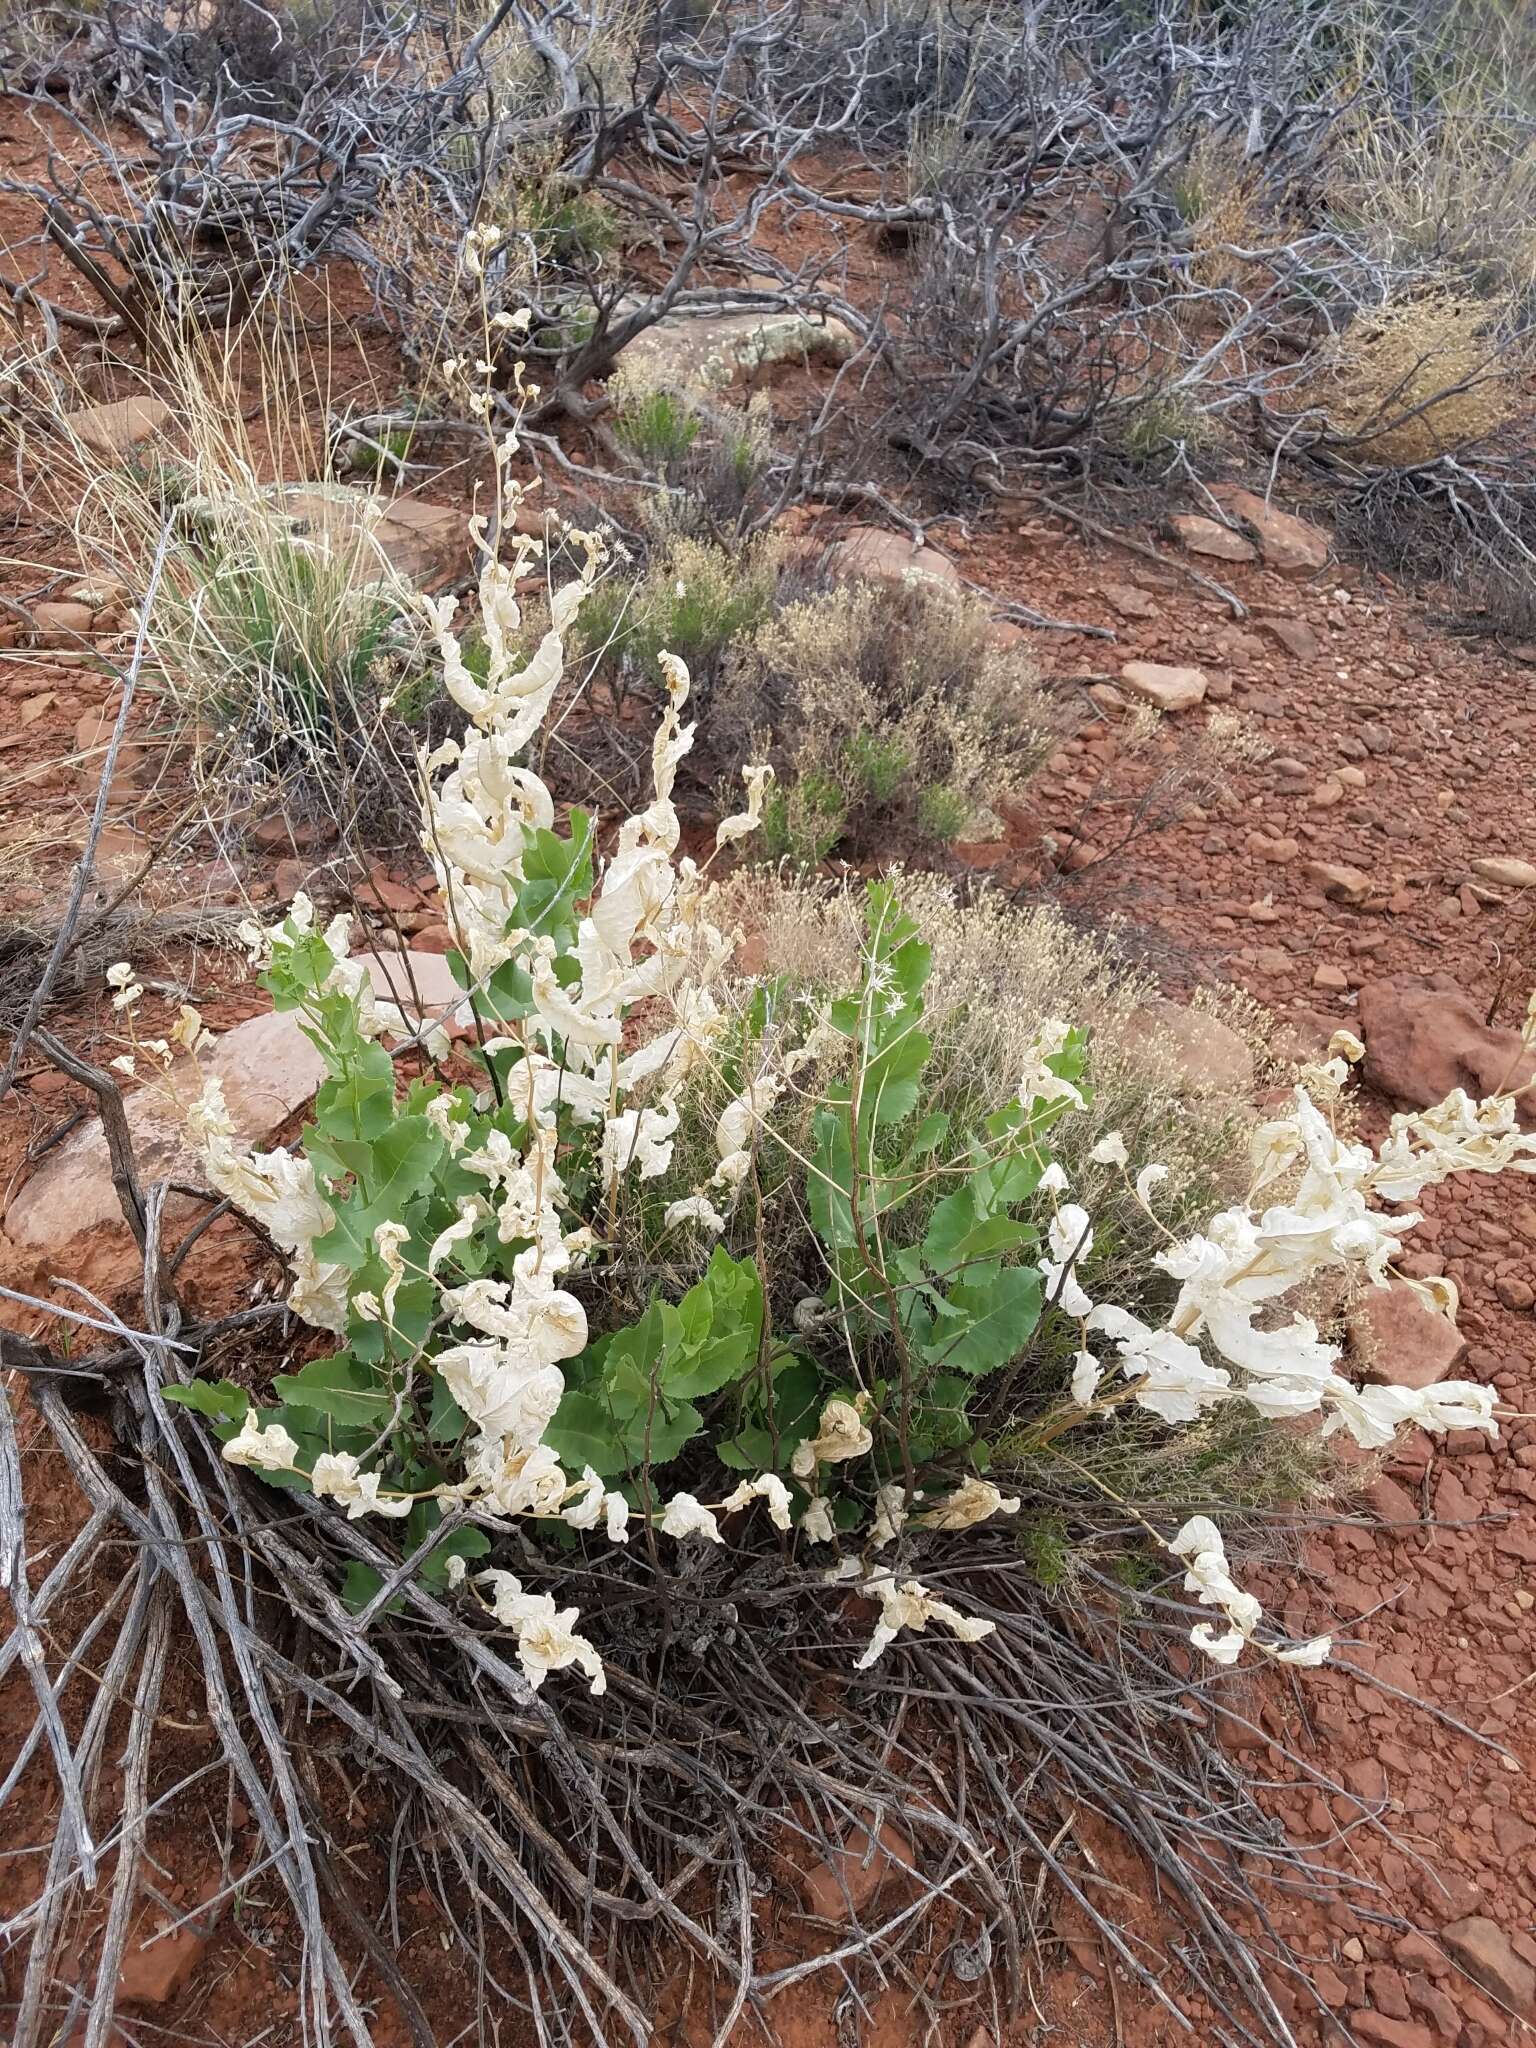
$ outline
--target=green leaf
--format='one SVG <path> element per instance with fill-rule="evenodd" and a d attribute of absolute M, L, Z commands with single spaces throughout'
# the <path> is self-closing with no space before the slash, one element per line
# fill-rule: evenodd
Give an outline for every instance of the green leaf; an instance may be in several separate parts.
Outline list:
<path fill-rule="evenodd" d="M 214 1421 L 241 1421 L 253 1403 L 249 1392 L 227 1379 L 212 1381 L 198 1379 L 184 1385 L 168 1385 L 161 1388 L 162 1396 L 166 1401 L 192 1410 Z"/>
<path fill-rule="evenodd" d="M 853 1171 L 848 1112 L 835 1108 L 822 1108 L 815 1113 L 812 1126 L 813 1150 L 807 1193 L 813 1227 L 827 1249 L 834 1252 L 857 1245 L 852 1208 Z"/>
<path fill-rule="evenodd" d="M 345 1351 L 309 1362 L 296 1376 L 278 1376 L 273 1387 L 288 1407 L 321 1412 L 342 1423 L 378 1431 L 393 1413 L 394 1395 L 380 1384 L 372 1371 Z"/>
<path fill-rule="evenodd" d="M 566 1392 L 543 1438 L 569 1473 L 577 1473 L 590 1466 L 600 1477 L 607 1478 L 627 1472 L 630 1462 L 620 1431 L 604 1402 L 595 1395 L 577 1390 Z"/>
<path fill-rule="evenodd" d="M 385 1580 L 376 1569 L 359 1560 L 349 1560 L 344 1570 L 340 1595 L 343 1604 L 352 1615 L 362 1612 L 383 1586 Z M 404 1610 L 404 1594 L 395 1594 L 382 1611 L 387 1614 L 397 1614 Z"/>
<path fill-rule="evenodd" d="M 950 1312 L 950 1318 L 941 1317 L 923 1351 L 929 1362 L 973 1375 L 985 1374 L 1012 1361 L 1022 1350 L 1039 1322 L 1042 1291 L 1040 1274 L 1034 1266 L 1013 1266 L 977 1272 L 950 1288 L 941 1306 Z"/>
<path fill-rule="evenodd" d="M 331 1137 L 368 1141 L 381 1137 L 395 1118 L 395 1066 L 385 1046 L 373 1041 L 347 1060 L 345 1072 L 323 1081 L 315 1097 L 315 1120 L 321 1131 Z"/>
<path fill-rule="evenodd" d="M 341 1167 L 356 1175 L 357 1185 L 349 1199 L 333 1201 L 335 1228 L 313 1242 L 316 1258 L 342 1263 L 355 1272 L 373 1253 L 372 1234 L 379 1222 L 401 1219 L 410 1199 L 431 1190 L 433 1171 L 445 1151 L 444 1140 L 424 1116 L 399 1115 L 381 1136 L 370 1141 L 338 1139 L 330 1147 Z"/>

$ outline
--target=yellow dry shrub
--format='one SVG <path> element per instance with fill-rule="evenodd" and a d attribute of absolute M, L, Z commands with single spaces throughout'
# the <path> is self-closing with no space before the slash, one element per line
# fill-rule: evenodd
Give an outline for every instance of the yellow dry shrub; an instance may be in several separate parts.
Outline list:
<path fill-rule="evenodd" d="M 1355 442 L 1369 461 L 1408 466 L 1483 440 L 1515 418 L 1525 405 L 1502 322 L 1506 307 L 1441 285 L 1402 296 L 1358 316 L 1322 354 L 1316 369 L 1298 393 L 1303 404 L 1322 413 L 1332 434 Z"/>

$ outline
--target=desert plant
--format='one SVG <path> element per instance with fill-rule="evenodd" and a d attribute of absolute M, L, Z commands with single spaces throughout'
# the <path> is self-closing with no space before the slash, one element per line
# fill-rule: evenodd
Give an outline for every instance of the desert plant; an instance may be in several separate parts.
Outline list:
<path fill-rule="evenodd" d="M 12 1922 L 30 1941 L 16 2037 L 35 2048 L 88 1997 L 98 2031 L 113 2012 L 137 1875 L 160 1809 L 218 1768 L 200 1744 L 186 1778 L 163 1786 L 156 1739 L 171 1646 L 190 1647 L 229 1771 L 298 1926 L 296 1978 L 317 2041 L 371 2034 L 341 1949 L 369 1926 L 330 1841 L 304 1723 L 339 1727 L 390 1808 L 390 1826 L 454 1925 L 465 1885 L 507 1931 L 534 2026 L 557 2044 L 644 2028 L 683 1947 L 728 1982 L 737 2015 L 784 1980 L 762 1963 L 751 1875 L 789 1837 L 831 1857 L 868 1812 L 933 1846 L 943 1873 L 879 1926 L 856 1925 L 825 1967 L 918 1970 L 913 1923 L 968 1915 L 1011 1997 L 1042 1869 L 1057 1872 L 1061 1796 L 1128 1829 L 1195 1930 L 1185 1963 L 1202 1992 L 1253 2011 L 1257 2039 L 1284 2040 L 1234 1921 L 1267 1840 L 1228 1764 L 1158 1739 L 1170 1678 L 1153 1648 L 1182 1587 L 1189 1646 L 1211 1663 L 1318 1664 L 1331 1642 L 1279 1634 L 1240 1583 L 1203 1493 L 1292 1474 L 1297 1417 L 1381 1449 L 1403 1422 L 1497 1432 L 1492 1388 L 1356 1386 L 1304 1304 L 1319 1279 L 1381 1285 L 1416 1216 L 1400 1206 L 1452 1172 L 1528 1168 L 1536 1147 L 1504 1094 L 1396 1118 L 1376 1151 L 1350 1135 L 1346 1033 L 1254 1133 L 1246 1165 L 1209 1150 L 1205 1185 L 1185 1184 L 1166 1084 L 1138 1093 L 1092 1041 L 1092 990 L 1115 1002 L 1120 970 L 1053 919 L 989 901 L 968 912 L 913 876 L 822 894 L 742 873 L 722 892 L 682 849 L 676 778 L 693 741 L 687 669 L 666 649 L 650 784 L 601 857 L 594 818 L 564 815 L 527 757 L 559 695 L 568 634 L 601 577 L 601 542 L 573 535 L 584 565 L 551 591 L 548 629 L 526 656 L 516 588 L 542 544 L 523 535 L 481 570 L 484 666 L 466 661 L 450 599 L 422 607 L 464 732 L 420 763 L 422 811 L 462 995 L 419 1021 L 379 997 L 343 916 L 322 927 L 306 899 L 248 937 L 273 1004 L 301 1019 L 326 1073 L 295 1142 L 255 1153 L 238 1145 L 216 1079 L 180 1097 L 210 1185 L 283 1261 L 283 1296 L 201 1324 L 169 1292 L 192 1237 L 163 1255 L 165 1184 L 139 1186 L 114 1081 L 37 1034 L 113 1111 L 114 1177 L 145 1262 L 141 1300 L 100 1353 L 69 1361 L 36 1337 L 0 1332 L 92 1514 L 46 1575 L 12 1574 L 23 1666 L 40 1708 L 27 1748 L 56 1771 L 62 1815 L 43 1886 Z M 163 1037 L 138 1022 L 152 998 L 125 959 L 106 972 L 126 1041 L 113 1067 L 176 1098 L 205 1027 L 187 1004 Z M 74 1995 L 98 1859 L 109 1720 L 132 1702 L 112 1895 L 93 1985 Z M 805 943 L 750 967 L 732 927 L 769 888 Z M 108 1557 L 115 1575 L 50 1674 L 40 1643 Z M 715 850 L 751 837 L 770 782 L 760 761 Z M 1138 1982 L 1159 1986 L 1108 1910 L 1088 1902 L 1095 1929 Z M 420 2039 L 431 2038 L 391 1949 L 367 1950 Z M 12 1408 L 0 1386 L 0 1482 L 23 1500 Z M 91 1689 L 79 1723 L 59 1706 L 77 1671 Z M 1079 1578 L 1095 1592 L 1064 1618 L 1057 1603 Z M 935 1740 L 966 1765 L 934 1772 Z"/>
<path fill-rule="evenodd" d="M 1061 718 L 1040 690 L 1033 661 L 1019 646 L 1003 648 L 982 600 L 913 580 L 898 588 L 861 581 L 790 600 L 732 654 L 702 741 L 714 753 L 745 747 L 753 733 L 770 733 L 769 753 L 779 777 L 765 816 L 764 852 L 812 864 L 836 846 L 944 845 L 958 838 L 994 836 L 991 806 L 1022 789 L 1055 742 Z"/>
<path fill-rule="evenodd" d="M 252 798 L 277 798 L 292 813 L 321 812 L 337 823 L 356 819 L 365 795 L 378 801 L 382 829 L 409 745 L 391 701 L 393 687 L 412 678 L 423 639 L 414 593 L 375 537 L 386 500 L 328 481 L 287 484 L 283 476 L 314 477 L 324 461 L 323 407 L 311 389 L 314 366 L 294 345 L 246 338 L 256 351 L 276 428 L 271 444 L 258 446 L 246 428 L 230 368 L 186 354 L 171 358 L 161 383 L 176 419 L 176 444 L 141 460 L 114 461 L 76 442 L 71 450 L 83 487 L 76 529 L 88 569 L 149 600 L 146 629 L 170 714 L 195 743 L 198 778 L 212 814 L 221 817 Z"/>
<path fill-rule="evenodd" d="M 1325 188 L 1331 210 L 1346 232 L 1404 281 L 1444 280 L 1459 290 L 1529 303 L 1536 281 L 1536 48 L 1524 10 L 1453 2 L 1405 22 L 1401 10 L 1364 5 L 1339 24 L 1341 83 L 1347 90 L 1346 108 L 1330 152 Z"/>
<path fill-rule="evenodd" d="M 577 622 L 577 645 L 616 676 L 621 685 L 642 688 L 653 697 L 663 685 L 662 651 L 678 652 L 697 676 L 699 700 L 705 707 L 726 650 L 755 632 L 770 613 L 777 581 L 778 546 L 769 536 L 736 549 L 682 535 L 663 537 L 642 574 L 632 578 L 616 575 L 604 580 L 583 603 Z"/>
<path fill-rule="evenodd" d="M 1405 293 L 1359 315 L 1321 352 L 1291 399 L 1321 416 L 1328 442 L 1372 463 L 1406 467 L 1485 441 L 1525 409 L 1518 373 L 1522 342 L 1510 333 L 1506 307 L 1442 285 Z"/>

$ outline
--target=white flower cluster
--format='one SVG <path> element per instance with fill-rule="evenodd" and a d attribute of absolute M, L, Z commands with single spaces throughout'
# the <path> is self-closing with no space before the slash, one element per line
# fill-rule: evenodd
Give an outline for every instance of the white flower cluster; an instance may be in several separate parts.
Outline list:
<path fill-rule="evenodd" d="M 1171 1424 L 1192 1422 L 1218 1403 L 1241 1397 L 1270 1420 L 1322 1412 L 1324 1436 L 1345 1428 L 1364 1448 L 1382 1448 L 1405 1420 L 1432 1432 L 1472 1427 L 1497 1435 L 1491 1388 L 1455 1380 L 1422 1389 L 1356 1385 L 1336 1371 L 1341 1352 L 1304 1313 L 1276 1313 L 1281 1300 L 1328 1270 L 1349 1272 L 1375 1286 L 1385 1286 L 1401 1240 L 1421 1219 L 1416 1212 L 1386 1215 L 1373 1201 L 1400 1202 L 1457 1171 L 1536 1170 L 1536 1136 L 1518 1131 L 1511 1102 L 1501 1097 L 1474 1105 L 1461 1095 L 1420 1116 L 1395 1118 L 1381 1152 L 1340 1138 L 1305 1086 L 1296 1087 L 1290 1114 L 1259 1126 L 1253 1137 L 1253 1176 L 1247 1201 L 1214 1215 L 1203 1231 L 1156 1252 L 1154 1262 L 1181 1286 L 1167 1322 L 1154 1328 L 1117 1304 L 1090 1302 L 1072 1269 L 1093 1243 L 1090 1218 L 1074 1203 L 1059 1206 L 1048 1234 L 1051 1256 L 1041 1266 L 1052 1300 L 1083 1323 L 1084 1339 L 1072 1385 L 1077 1401 L 1107 1407 L 1127 1397 Z M 1124 1140 L 1114 1132 L 1095 1149 L 1100 1163 L 1125 1163 Z M 1147 1166 L 1136 1179 L 1137 1198 L 1149 1209 L 1158 1169 Z M 1093 1334 L 1109 1339 L 1116 1355 L 1111 1369 L 1088 1346 Z M 1283 1198 L 1267 1200 L 1282 1182 L 1294 1184 Z M 1343 1069 L 1334 1061 L 1325 1077 L 1336 1082 Z"/>

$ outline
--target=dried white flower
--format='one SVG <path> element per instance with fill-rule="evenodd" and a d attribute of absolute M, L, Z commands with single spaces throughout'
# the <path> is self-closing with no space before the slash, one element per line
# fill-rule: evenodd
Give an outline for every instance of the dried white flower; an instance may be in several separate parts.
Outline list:
<path fill-rule="evenodd" d="M 680 1539 L 698 1534 L 713 1543 L 722 1543 L 723 1539 L 713 1514 L 690 1493 L 678 1492 L 668 1502 L 659 1524 L 661 1533 Z"/>
<path fill-rule="evenodd" d="M 552 1595 L 527 1593 L 515 1574 L 492 1568 L 476 1575 L 476 1584 L 489 1590 L 489 1607 L 499 1623 L 517 1631 L 519 1661 L 531 1687 L 537 1691 L 548 1674 L 575 1665 L 589 1678 L 589 1691 L 596 1696 L 606 1692 L 606 1677 L 600 1656 L 591 1642 L 573 1631 L 580 1612 L 574 1606 L 557 1611 Z"/>
<path fill-rule="evenodd" d="M 931 1621 L 941 1622 L 964 1643 L 975 1643 L 994 1631 L 996 1624 L 990 1620 L 966 1615 L 913 1579 L 898 1583 L 891 1574 L 873 1577 L 860 1590 L 880 1602 L 880 1617 L 865 1653 L 855 1661 L 855 1669 L 870 1669 L 901 1630 L 925 1631 Z"/>
<path fill-rule="evenodd" d="M 298 1444 L 279 1422 L 260 1427 L 256 1408 L 247 1408 L 238 1434 L 225 1442 L 222 1451 L 223 1459 L 230 1464 L 266 1471 L 285 1471 L 293 1468 L 298 1452 Z"/>
<path fill-rule="evenodd" d="M 334 1499 L 346 1505 L 348 1521 L 373 1513 L 394 1519 L 408 1515 L 414 1504 L 410 1495 L 380 1499 L 380 1478 L 376 1472 L 361 1472 L 355 1455 L 342 1453 L 323 1453 L 316 1458 L 311 1475 L 311 1487 L 316 1496 Z"/>
<path fill-rule="evenodd" d="M 696 1194 L 675 1201 L 668 1206 L 663 1216 L 663 1229 L 669 1231 L 687 1223 L 693 1224 L 717 1236 L 725 1230 L 725 1219 L 704 1194 Z"/>
<path fill-rule="evenodd" d="M 1117 1129 L 1106 1134 L 1089 1152 L 1089 1159 L 1095 1164 L 1125 1166 L 1129 1165 L 1129 1154 L 1122 1133 Z"/>
<path fill-rule="evenodd" d="M 1087 1317 L 1094 1305 L 1076 1278 L 1075 1263 L 1093 1248 L 1093 1230 L 1087 1211 L 1077 1204 L 1063 1204 L 1055 1213 L 1048 1227 L 1047 1238 L 1051 1257 L 1040 1262 L 1039 1269 L 1045 1285 L 1047 1299 L 1071 1317 Z"/>
<path fill-rule="evenodd" d="M 776 1474 L 765 1473 L 755 1477 L 743 1479 L 728 1497 L 720 1504 L 722 1512 L 733 1512 L 749 1507 L 756 1499 L 764 1499 L 768 1504 L 770 1522 L 778 1529 L 787 1531 L 792 1527 L 791 1496 L 788 1488 Z"/>
<path fill-rule="evenodd" d="M 969 1474 L 959 1487 L 916 1518 L 921 1525 L 938 1530 L 957 1531 L 972 1527 L 997 1515 L 1013 1515 L 1019 1512 L 1021 1501 L 1019 1497 L 1004 1497 L 996 1485 Z"/>
<path fill-rule="evenodd" d="M 873 1448 L 873 1436 L 856 1404 L 836 1396 L 823 1407 L 817 1437 L 801 1441 L 793 1454 L 791 1469 L 797 1478 L 809 1478 L 819 1463 L 838 1463 L 865 1454 Z"/>
<path fill-rule="evenodd" d="M 800 1520 L 800 1531 L 811 1544 L 829 1543 L 834 1540 L 836 1533 L 828 1502 L 820 1496 L 813 1496 L 808 1501 Z"/>

